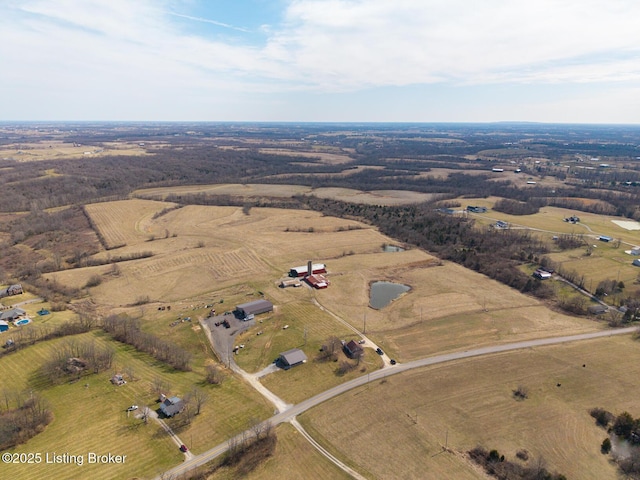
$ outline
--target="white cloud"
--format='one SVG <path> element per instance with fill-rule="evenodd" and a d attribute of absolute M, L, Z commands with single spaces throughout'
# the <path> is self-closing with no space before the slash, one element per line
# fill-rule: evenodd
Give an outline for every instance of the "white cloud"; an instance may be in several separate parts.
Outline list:
<path fill-rule="evenodd" d="M 620 0 L 526 0 L 485 0 L 478 2 L 461 0 L 294 0 L 287 10 L 287 26 L 270 41 L 269 49 L 288 61 L 302 76 L 328 88 L 356 88 L 360 86 L 401 85 L 446 81 L 473 83 L 504 81 L 601 81 L 603 77 L 599 67 L 608 71 L 607 79 L 616 78 L 619 68 L 636 79 L 640 73 L 640 30 L 636 27 L 640 14 L 640 3 Z M 623 53 L 638 65 L 630 69 L 629 59 L 617 63 L 614 58 Z M 573 70 L 563 64 L 578 60 L 584 65 Z"/>
<path fill-rule="evenodd" d="M 259 36 L 245 35 L 241 17 L 222 22 L 210 15 L 190 15 L 193 0 L 6 0 L 0 3 L 0 92 L 4 115 L 15 116 L 33 97 L 52 111 L 56 105 L 85 111 L 79 103 L 94 104 L 100 109 L 128 111 L 128 117 L 145 118 L 139 111 L 183 112 L 180 118 L 189 118 L 189 111 L 232 110 L 234 101 L 250 114 L 251 104 L 261 94 L 279 93 L 281 103 L 289 91 L 322 94 L 361 91 L 378 87 L 415 85 L 558 84 L 593 82 L 637 82 L 640 78 L 640 3 L 633 0 L 296 0 L 286 1 L 282 22 L 261 26 Z M 185 30 L 185 20 L 208 24 L 234 36 L 206 36 Z M 262 98 L 265 116 L 273 106 L 272 100 Z M 263 44 L 250 44 L 258 38 Z"/>

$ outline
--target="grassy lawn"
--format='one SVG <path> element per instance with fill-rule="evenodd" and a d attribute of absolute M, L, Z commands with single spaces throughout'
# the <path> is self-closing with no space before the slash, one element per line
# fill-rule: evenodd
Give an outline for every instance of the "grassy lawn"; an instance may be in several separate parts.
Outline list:
<path fill-rule="evenodd" d="M 274 455 L 261 464 L 254 470 L 241 478 L 249 480 L 270 478 L 282 480 L 297 480 L 304 478 L 348 479 L 352 478 L 319 453 L 292 425 L 285 423 L 276 427 L 277 443 Z M 231 468 L 222 468 L 208 478 L 208 480 L 235 480 L 239 477 L 235 469 Z"/>
<path fill-rule="evenodd" d="M 588 413 L 591 408 L 602 407 L 616 414 L 626 410 L 636 417 L 640 412 L 640 399 L 628 393 L 640 388 L 640 380 L 634 375 L 640 356 L 637 340 L 624 336 L 527 350 L 441 365 L 405 373 L 348 393 L 301 415 L 300 420 L 312 435 L 341 458 L 347 458 L 369 471 L 374 478 L 449 478 L 482 478 L 465 457 L 464 452 L 478 445 L 497 449 L 512 461 L 519 449 L 527 449 L 533 459 L 543 458 L 550 469 L 572 478 L 590 479 L 617 478 L 615 468 L 598 449 L 607 432 L 598 427 Z M 529 390 L 529 398 L 523 401 L 514 400 L 513 392 L 521 384 Z M 446 453 L 441 450 L 445 445 L 451 450 Z"/>
<path fill-rule="evenodd" d="M 187 429 L 179 432 L 179 436 L 197 453 L 205 450 L 244 429 L 252 417 L 265 418 L 270 414 L 270 408 L 260 396 L 242 382 L 229 377 L 219 386 L 210 386 L 203 384 L 201 375 L 193 372 L 176 372 L 127 346 L 111 342 L 104 334 L 92 333 L 41 343 L 0 359 L 0 366 L 3 370 L 3 389 L 21 392 L 35 390 L 40 392 L 50 405 L 55 419 L 42 433 L 12 451 L 19 452 L 54 452 L 85 456 L 90 452 L 127 455 L 126 464 L 95 465 L 51 464 L 5 466 L 3 472 L 15 478 L 77 478 L 80 467 L 84 478 L 130 478 L 134 476 L 152 476 L 180 462 L 183 456 L 168 437 L 153 421 L 146 425 L 131 414 L 127 415 L 126 407 L 132 404 L 146 405 L 157 409 L 156 397 L 152 390 L 153 380 L 158 376 L 170 385 L 170 394 L 182 396 L 196 385 L 207 392 L 209 397 L 201 412 Z M 83 376 L 78 382 L 51 386 L 38 372 L 39 367 L 57 347 L 68 341 L 94 341 L 98 344 L 110 343 L 117 348 L 113 371 Z M 135 380 L 119 387 L 112 386 L 109 377 L 126 366 L 134 371 Z"/>

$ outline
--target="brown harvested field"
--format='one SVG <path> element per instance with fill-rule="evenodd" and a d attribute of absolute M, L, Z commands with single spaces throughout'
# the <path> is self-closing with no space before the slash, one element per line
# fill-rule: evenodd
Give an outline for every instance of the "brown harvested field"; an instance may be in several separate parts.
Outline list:
<path fill-rule="evenodd" d="M 96 220 L 100 228 L 119 236 L 132 245 L 97 254 L 101 256 L 151 250 L 153 257 L 119 263 L 119 275 L 111 275 L 111 265 L 64 271 L 45 275 L 66 284 L 82 288 L 95 273 L 102 275 L 103 283 L 89 290 L 96 304 L 112 307 L 131 305 L 143 296 L 148 296 L 150 301 L 173 302 L 215 293 L 234 286 L 248 285 L 274 299 L 274 303 L 310 302 L 306 289 L 280 289 L 276 286 L 291 267 L 305 264 L 308 259 L 328 264 L 331 286 L 325 290 L 313 292 L 313 297 L 323 306 L 358 329 L 364 328 L 365 314 L 367 332 L 400 360 L 413 359 L 436 351 L 461 349 L 476 345 L 515 341 L 534 337 L 598 330 L 599 324 L 553 312 L 538 301 L 474 272 L 450 263 L 444 263 L 417 248 L 395 253 L 382 253 L 381 245 L 395 243 L 373 228 L 354 221 L 328 217 L 308 211 L 253 208 L 247 216 L 237 207 L 186 206 L 153 219 L 151 212 L 161 210 L 162 202 L 132 200 L 110 204 L 99 204 L 101 210 L 119 213 Z M 369 284 L 378 280 L 399 282 L 411 286 L 411 291 L 380 311 L 369 308 Z M 165 231 L 176 232 L 177 236 L 163 237 Z M 143 239 L 153 234 L 157 240 L 148 242 Z M 118 224 L 114 218 L 127 219 Z"/>
<path fill-rule="evenodd" d="M 214 185 L 191 185 L 168 187 L 160 187 L 136 190 L 133 194 L 134 196 L 150 198 L 150 197 L 164 198 L 168 195 L 173 194 L 180 195 L 201 193 L 209 195 L 228 195 L 252 197 L 261 197 L 265 196 L 280 197 L 289 197 L 302 194 L 308 194 L 312 189 L 309 187 L 297 185 L 244 184 L 216 184 Z"/>
<path fill-rule="evenodd" d="M 146 224 L 153 215 L 164 209 L 172 207 L 176 204 L 147 200 L 134 199 L 92 204 L 85 205 L 85 212 L 89 215 L 108 248 L 141 243 L 149 239 L 152 234 L 147 228 Z"/>
<path fill-rule="evenodd" d="M 247 346 L 238 358 L 240 364 L 253 371 L 263 367 L 282 350 L 302 346 L 310 358 L 330 333 L 348 338 L 348 330 L 313 304 L 313 300 L 359 330 L 366 319 L 366 332 L 394 358 L 405 361 L 441 352 L 527 339 L 598 330 L 603 326 L 593 321 L 566 316 L 547 309 L 542 303 L 474 272 L 436 258 L 418 249 L 386 254 L 381 247 L 395 242 L 370 226 L 309 211 L 252 208 L 247 216 L 239 207 L 184 206 L 153 219 L 153 213 L 173 204 L 139 199 L 100 205 L 98 210 L 107 214 L 93 218 L 99 228 L 130 244 L 98 255 L 105 256 L 150 249 L 154 257 L 118 263 L 119 273 L 114 275 L 108 266 L 75 269 L 46 275 L 63 283 L 81 285 L 98 271 L 104 282 L 90 289 L 91 299 L 106 312 L 126 311 L 145 317 L 145 325 L 165 337 L 199 345 L 203 336 L 185 334 L 195 323 L 169 328 L 170 317 L 190 311 L 196 320 L 206 310 L 189 304 L 225 299 L 219 310 L 232 310 L 237 303 L 253 299 L 260 291 L 276 305 L 276 312 L 262 324 L 266 333 L 258 337 L 254 328 L 241 339 Z M 378 396 L 379 409 L 391 404 L 403 407 L 376 412 L 378 429 L 360 416 L 358 422 L 368 427 L 357 440 L 358 452 L 339 455 L 371 468 L 373 477 L 392 478 L 389 472 L 398 471 L 398 462 L 407 462 L 408 479 L 423 471 L 455 472 L 457 478 L 477 478 L 476 473 L 461 456 L 440 455 L 429 460 L 438 450 L 442 432 L 450 428 L 452 445 L 457 449 L 469 448 L 466 443 L 487 442 L 488 448 L 511 449 L 513 430 L 502 430 L 490 437 L 480 426 L 491 423 L 493 417 L 481 409 L 488 405 L 465 404 L 464 398 L 483 397 L 486 388 L 489 406 L 511 419 L 520 405 L 541 406 L 542 402 L 509 403 L 511 384 L 526 374 L 515 370 L 515 354 L 476 360 L 481 366 L 473 380 L 490 382 L 477 387 L 465 377 L 471 368 L 462 368 L 459 390 L 448 374 L 440 376 L 441 384 L 417 373 L 395 378 L 353 398 L 366 406 Z M 332 366 L 310 364 L 266 377 L 264 384 L 286 400 L 296 402 L 362 372 L 337 377 Z M 457 405 L 462 419 L 457 418 L 454 410 L 444 410 L 443 418 L 436 421 L 425 416 L 424 428 L 412 428 L 406 452 L 384 466 L 382 460 L 371 459 L 367 441 L 393 446 L 407 430 L 407 408 L 421 411 L 430 391 L 444 392 L 430 403 L 439 409 L 442 403 Z M 310 260 L 327 263 L 331 285 L 327 290 L 313 291 L 306 287 L 280 289 L 277 282 L 292 268 Z M 411 290 L 382 310 L 368 308 L 369 284 L 379 279 L 409 284 Z M 145 294 L 152 301 L 175 303 L 171 313 L 153 314 L 158 304 L 123 309 Z M 541 372 L 530 388 L 548 398 L 556 391 L 544 385 Z M 352 428 L 340 410 L 329 429 Z M 571 432 L 591 438 L 573 412 Z M 378 369 L 379 356 L 367 350 L 366 369 Z M 538 432 L 543 440 L 559 444 L 551 429 Z M 406 398 L 388 397 L 415 383 L 415 394 L 405 392 Z M 529 451 L 535 452 L 542 440 L 526 438 Z M 528 359 L 553 372 L 555 363 Z M 377 431 L 389 428 L 389 438 L 376 439 Z M 325 438 L 334 438 L 334 433 L 313 426 Z M 512 372 L 513 380 L 502 380 L 503 371 Z M 556 424 L 564 411 L 552 410 Z M 579 458 L 587 447 L 575 444 Z M 353 402 L 345 402 L 344 411 L 351 411 Z M 292 328 L 283 331 L 280 324 L 286 321 Z M 465 422 L 472 422 L 471 430 L 463 429 Z M 504 446 L 496 440 L 504 434 Z M 543 415 L 536 409 L 529 414 Z M 410 378 L 406 385 L 399 379 Z"/>
<path fill-rule="evenodd" d="M 314 195 L 321 198 L 330 198 L 357 203 L 383 205 L 398 205 L 422 202 L 431 199 L 434 195 L 401 190 L 383 190 L 367 192 L 348 188 L 315 188 L 297 185 L 242 184 L 222 184 L 218 185 L 197 185 L 170 187 L 162 187 L 138 190 L 133 193 L 134 197 L 163 199 L 172 194 L 192 194 L 201 193 L 209 195 L 228 195 L 248 197 L 280 197 L 289 198 L 295 195 Z"/>
<path fill-rule="evenodd" d="M 80 159 L 100 157 L 105 156 L 130 155 L 147 155 L 146 149 L 134 143 L 120 142 L 105 143 L 104 146 L 86 145 L 77 145 L 59 140 L 50 140 L 52 141 L 25 143 L 5 145 L 0 149 L 0 158 L 9 159 L 20 162 L 28 162 L 59 159 Z"/>
<path fill-rule="evenodd" d="M 235 480 L 241 477 L 247 480 L 273 479 L 286 480 L 294 480 L 318 478 L 325 478 L 335 480 L 352 478 L 328 460 L 313 447 L 292 425 L 285 423 L 278 426 L 275 430 L 277 437 L 277 442 L 274 454 L 249 473 L 239 474 L 236 469 L 225 467 L 220 469 L 206 479 L 211 480 Z"/>
<path fill-rule="evenodd" d="M 280 155 L 300 157 L 305 157 L 319 159 L 321 163 L 331 164 L 333 165 L 347 163 L 352 161 L 354 159 L 344 154 L 330 153 L 322 151 L 312 151 L 314 152 L 301 151 L 273 148 L 261 148 L 258 152 L 266 154 Z"/>
<path fill-rule="evenodd" d="M 549 470 L 559 472 L 571 479 L 598 480 L 617 477 L 615 466 L 600 451 L 600 444 L 607 435 L 605 430 L 597 426 L 587 411 L 597 406 L 618 414 L 626 410 L 636 417 L 640 415 L 640 399 L 628 393 L 640 387 L 640 380 L 633 374 L 640 359 L 637 342 L 630 335 L 500 354 L 431 367 L 396 375 L 338 397 L 302 415 L 300 419 L 310 433 L 339 458 L 349 458 L 374 478 L 393 479 L 402 471 L 404 478 L 456 478 L 465 479 L 484 478 L 466 458 L 464 452 L 478 445 L 497 450 L 509 460 L 517 461 L 514 454 L 524 448 L 531 454 L 533 466 L 537 458 L 543 458 Z M 529 399 L 516 402 L 512 393 L 521 384 L 529 390 Z M 442 452 L 446 441 L 450 452 Z"/>
<path fill-rule="evenodd" d="M 332 262 L 331 296 L 318 295 L 318 299 L 327 308 L 360 329 L 364 327 L 365 315 L 367 334 L 379 342 L 400 361 L 419 358 L 437 351 L 464 349 L 475 346 L 511 342 L 532 338 L 598 330 L 601 325 L 552 311 L 541 302 L 470 270 L 449 262 L 441 262 L 418 249 L 395 253 L 380 253 L 345 257 Z M 377 311 L 368 307 L 368 291 L 370 283 L 378 280 L 398 282 L 410 286 L 411 290 L 387 307 Z"/>
<path fill-rule="evenodd" d="M 378 205 L 399 205 L 423 202 L 432 199 L 434 195 L 417 192 L 398 190 L 379 190 L 366 192 L 345 188 L 334 188 L 328 187 L 324 188 L 313 189 L 313 194 L 321 198 L 327 198 L 356 203 Z"/>
<path fill-rule="evenodd" d="M 88 210 L 100 230 L 110 237 L 112 243 L 123 242 L 128 246 L 96 254 L 102 258 L 112 257 L 146 251 L 154 252 L 152 257 L 119 263 L 120 275 L 110 275 L 111 265 L 63 271 L 45 275 L 67 284 L 81 288 L 93 274 L 103 275 L 103 283 L 91 290 L 92 297 L 101 305 L 124 305 L 133 303 L 142 295 L 148 295 L 151 300 L 170 301 L 192 297 L 238 284 L 255 281 L 264 288 L 276 285 L 279 278 L 287 273 L 291 267 L 303 264 L 310 258 L 320 261 L 326 261 L 346 254 L 378 251 L 388 239 L 374 229 L 352 221 L 323 216 L 315 212 L 271 209 L 252 209 L 248 216 L 238 207 L 189 206 L 169 212 L 155 219 L 152 213 L 173 205 L 139 199 L 94 205 Z M 146 241 L 151 237 L 156 237 L 155 241 Z"/>

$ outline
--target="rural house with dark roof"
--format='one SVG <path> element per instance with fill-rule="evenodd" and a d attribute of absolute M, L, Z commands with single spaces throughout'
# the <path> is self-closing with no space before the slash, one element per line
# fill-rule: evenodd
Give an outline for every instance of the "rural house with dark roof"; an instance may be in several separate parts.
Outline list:
<path fill-rule="evenodd" d="M 353 359 L 357 358 L 363 355 L 364 351 L 363 347 L 353 340 L 352 340 L 345 344 L 343 348 L 346 355 Z"/>
<path fill-rule="evenodd" d="M 185 407 L 184 401 L 177 397 L 166 398 L 160 405 L 160 409 L 163 414 L 168 417 L 172 417 L 177 414 L 183 411 Z"/>

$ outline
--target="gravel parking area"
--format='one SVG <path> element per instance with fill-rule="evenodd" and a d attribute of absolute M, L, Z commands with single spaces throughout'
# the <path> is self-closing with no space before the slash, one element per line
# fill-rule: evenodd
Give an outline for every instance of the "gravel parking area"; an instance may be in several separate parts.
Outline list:
<path fill-rule="evenodd" d="M 211 344 L 220 362 L 229 367 L 236 364 L 233 360 L 233 350 L 236 336 L 240 333 L 255 325 L 255 320 L 244 321 L 237 318 L 231 313 L 209 317 L 201 320 L 201 324 L 205 327 L 210 338 Z"/>

